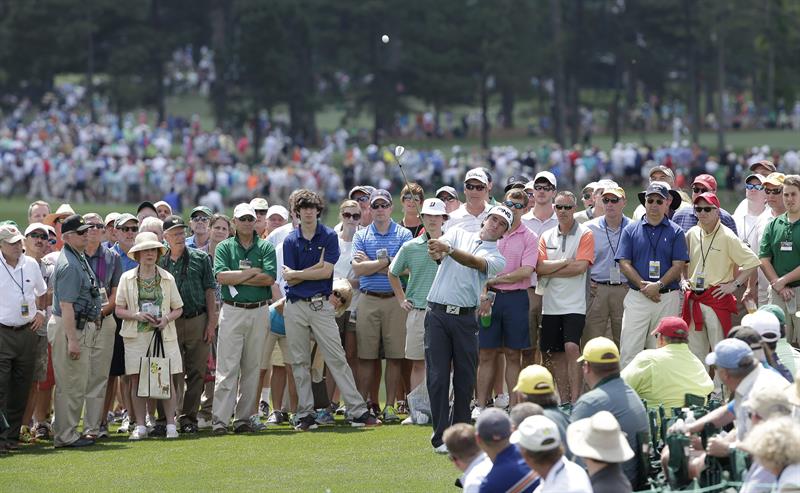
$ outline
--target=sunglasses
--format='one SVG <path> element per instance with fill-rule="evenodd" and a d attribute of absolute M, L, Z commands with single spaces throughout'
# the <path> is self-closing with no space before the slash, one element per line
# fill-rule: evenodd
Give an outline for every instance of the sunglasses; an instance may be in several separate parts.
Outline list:
<path fill-rule="evenodd" d="M 76 231 L 72 231 L 72 233 L 74 233 L 78 236 L 84 236 L 88 232 L 88 228 L 87 230 Z"/>
<path fill-rule="evenodd" d="M 516 203 L 512 201 L 508 200 L 509 201 L 504 201 L 503 204 L 504 205 L 509 208 L 518 210 L 522 209 L 526 206 L 525 205 L 521 203 Z"/>
<path fill-rule="evenodd" d="M 200 222 L 207 222 L 211 219 L 210 218 L 204 215 L 197 215 L 199 216 L 195 216 L 191 217 L 191 221 Z"/>
<path fill-rule="evenodd" d="M 707 212 L 711 212 L 716 209 L 716 207 L 710 206 L 695 206 L 694 209 L 696 213 Z"/>
<path fill-rule="evenodd" d="M 119 229 L 119 231 L 126 232 L 138 232 L 138 227 L 122 227 L 117 229 Z"/>
<path fill-rule="evenodd" d="M 105 226 L 101 224 L 91 224 L 91 227 L 88 229 L 104 230 L 105 228 Z"/>
<path fill-rule="evenodd" d="M 359 213 L 354 213 L 345 212 L 341 213 L 342 217 L 346 219 L 352 219 L 357 221 L 361 219 L 361 214 Z"/>
<path fill-rule="evenodd" d="M 621 200 L 619 197 L 610 198 L 606 197 L 604 197 L 603 199 L 602 197 L 602 202 L 605 204 L 611 203 L 616 204 Z"/>
<path fill-rule="evenodd" d="M 361 195 L 363 196 L 359 196 L 357 199 L 353 199 L 356 200 L 358 202 L 366 202 L 369 200 L 369 196 L 367 195 Z"/>
<path fill-rule="evenodd" d="M 54 239 L 50 239 L 48 235 L 40 234 L 36 233 L 32 233 L 28 235 L 29 238 L 41 240 L 46 241 L 48 241 L 50 245 L 55 245 L 58 241 Z"/>
<path fill-rule="evenodd" d="M 442 195 L 436 198 L 443 201 L 444 202 L 449 202 L 455 200 L 455 198 L 449 195 Z"/>
<path fill-rule="evenodd" d="M 344 303 L 344 301 L 345 301 L 343 296 L 340 292 L 336 291 L 333 291 L 333 296 L 340 300 L 340 301 Z"/>
<path fill-rule="evenodd" d="M 486 185 L 481 185 L 465 184 L 466 191 L 467 190 L 473 191 L 472 190 L 482 191 L 486 189 Z"/>
<path fill-rule="evenodd" d="M 776 195 L 780 195 L 781 194 L 783 190 L 782 187 L 780 188 L 775 189 L 771 189 L 765 188 L 764 190 L 766 194 Z"/>
<path fill-rule="evenodd" d="M 526 194 L 529 198 L 533 198 L 534 197 L 534 193 L 532 192 L 525 192 Z"/>
<path fill-rule="evenodd" d="M 583 199 L 586 200 L 590 199 L 592 196 L 592 194 L 588 193 L 584 193 L 582 196 Z"/>
<path fill-rule="evenodd" d="M 424 199 L 419 195 L 407 194 L 403 194 L 402 199 L 403 201 L 410 200 L 422 201 Z"/>
<path fill-rule="evenodd" d="M 535 185 L 534 188 L 534 190 L 539 191 L 550 191 L 554 190 L 554 187 L 542 185 Z"/>
<path fill-rule="evenodd" d="M 663 199 L 658 199 L 648 198 L 646 202 L 649 204 L 651 204 L 656 203 L 657 205 L 661 205 L 665 202 L 664 201 Z"/>
<path fill-rule="evenodd" d="M 695 194 L 699 194 L 708 192 L 709 190 L 705 188 L 695 187 L 692 188 L 692 189 Z"/>
<path fill-rule="evenodd" d="M 370 205 L 371 209 L 375 210 L 380 209 L 389 209 L 392 205 L 388 203 L 380 203 L 378 204 L 374 203 Z"/>
<path fill-rule="evenodd" d="M 248 216 L 245 216 L 238 218 L 239 221 L 244 222 L 254 222 L 255 220 L 256 219 L 252 216 L 246 215 Z"/>
<path fill-rule="evenodd" d="M 764 186 L 760 184 L 745 184 L 745 189 L 748 191 L 752 190 L 756 190 L 759 191 L 764 190 Z"/>
<path fill-rule="evenodd" d="M 554 205 L 555 209 L 560 210 L 571 210 L 575 207 L 572 205 Z"/>

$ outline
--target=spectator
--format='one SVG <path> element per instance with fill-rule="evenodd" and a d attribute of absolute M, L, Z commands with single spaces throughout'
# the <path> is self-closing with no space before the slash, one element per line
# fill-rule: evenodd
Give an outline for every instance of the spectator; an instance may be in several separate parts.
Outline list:
<path fill-rule="evenodd" d="M 778 321 L 779 327 L 779 338 L 774 344 L 774 351 L 776 356 L 787 369 L 790 374 L 794 377 L 800 370 L 800 351 L 792 346 L 786 341 L 785 334 L 785 326 L 786 314 L 778 305 L 767 304 L 759 307 L 759 311 L 766 311 L 773 314 Z M 770 341 L 771 337 L 766 337 L 765 341 L 771 349 L 773 345 Z M 764 331 L 761 331 L 762 339 L 764 338 Z"/>
<path fill-rule="evenodd" d="M 527 417 L 537 415 L 544 415 L 544 409 L 539 405 L 532 402 L 520 402 L 512 407 L 509 413 L 509 416 L 512 422 L 512 429 L 516 430 Z"/>
<path fill-rule="evenodd" d="M 447 213 L 449 214 L 458 209 L 462 205 L 459 200 L 458 195 L 456 191 L 453 187 L 447 186 L 443 186 L 437 190 L 435 196 L 445 204 L 445 208 Z"/>
<path fill-rule="evenodd" d="M 399 224 L 409 230 L 414 238 L 419 236 L 423 229 L 423 225 L 419 215 L 419 211 L 422 205 L 425 196 L 423 188 L 418 183 L 410 183 L 401 188 L 401 202 L 403 210 L 403 217 Z"/>
<path fill-rule="evenodd" d="M 445 231 L 458 227 L 464 229 L 468 232 L 474 233 L 479 231 L 483 222 L 486 218 L 492 206 L 489 202 L 491 190 L 491 184 L 487 175 L 483 169 L 476 168 L 468 171 L 465 176 L 464 182 L 466 202 L 449 214 L 449 219 L 444 228 Z"/>
<path fill-rule="evenodd" d="M 193 234 L 185 240 L 188 247 L 199 249 L 208 254 L 210 234 L 209 227 L 209 222 L 212 216 L 212 212 L 208 207 L 202 206 L 198 206 L 193 209 L 190 214 L 190 225 Z"/>
<path fill-rule="evenodd" d="M 254 209 L 256 213 L 255 232 L 256 235 L 265 239 L 268 234 L 267 229 L 267 219 L 269 207 L 267 200 L 259 197 L 251 199 L 250 204 Z"/>
<path fill-rule="evenodd" d="M 539 483 L 539 479 L 526 463 L 516 445 L 509 441 L 512 435 L 511 420 L 505 412 L 495 408 L 491 408 L 480 414 L 475 426 L 477 443 L 487 455 L 492 464 L 491 470 L 487 473 L 480 487 L 480 493 L 505 492 L 510 490 L 522 492 L 533 492 Z"/>
<path fill-rule="evenodd" d="M 600 411 L 593 416 L 575 422 L 568 427 L 568 443 L 575 454 L 583 460 L 587 467 L 592 487 L 594 493 L 630 493 L 632 489 L 631 483 L 622 471 L 620 464 L 634 457 L 634 453 L 628 444 L 617 420 L 610 412 Z"/>
<path fill-rule="evenodd" d="M 558 427 L 562 443 L 566 445 L 566 432 L 570 422 L 570 417 L 559 408 L 560 400 L 551 374 L 545 367 L 538 365 L 531 365 L 521 371 L 516 385 L 513 390 L 523 395 L 526 402 L 533 403 L 542 408 L 543 415 L 551 419 Z M 569 459 L 572 455 L 567 447 L 566 453 Z"/>
<path fill-rule="evenodd" d="M 695 178 L 692 184 L 692 193 L 691 200 L 694 205 L 698 197 L 703 194 L 710 193 L 716 196 L 717 188 L 717 184 L 716 180 L 713 176 L 706 174 L 701 174 Z M 699 219 L 695 210 L 686 208 L 676 211 L 672 219 L 677 224 L 681 227 L 684 233 L 687 233 L 691 227 L 697 224 Z M 722 224 L 727 227 L 736 235 L 738 235 L 735 222 L 732 216 L 725 210 L 718 206 L 719 212 L 719 219 Z"/>
<path fill-rule="evenodd" d="M 793 412 L 793 407 L 786 392 L 773 388 L 760 388 L 753 391 L 743 406 L 750 415 L 755 431 L 765 420 L 773 420 L 791 416 Z M 751 493 L 772 491 L 772 487 L 776 480 L 775 474 L 755 459 L 743 480 L 743 486 L 739 493 Z"/>
<path fill-rule="evenodd" d="M 283 205 L 271 205 L 267 211 L 267 227 L 264 234 L 267 235 L 278 228 L 286 224 L 289 219 L 289 212 Z"/>
<path fill-rule="evenodd" d="M 751 453 L 755 459 L 778 479 L 772 491 L 780 493 L 788 493 L 800 491 L 800 425 L 791 418 L 786 417 L 769 420 L 753 429 L 742 445 L 743 448 Z"/>
<path fill-rule="evenodd" d="M 464 493 L 479 493 L 481 484 L 486 476 L 492 468 L 492 462 L 477 444 L 475 428 L 471 425 L 466 423 L 457 423 L 445 430 L 443 438 L 449 452 L 450 458 L 456 468 L 463 472 L 458 482 Z"/>
<path fill-rule="evenodd" d="M 158 218 L 164 221 L 169 216 L 173 215 L 173 211 L 171 205 L 164 201 L 159 201 L 154 204 L 157 214 Z"/>

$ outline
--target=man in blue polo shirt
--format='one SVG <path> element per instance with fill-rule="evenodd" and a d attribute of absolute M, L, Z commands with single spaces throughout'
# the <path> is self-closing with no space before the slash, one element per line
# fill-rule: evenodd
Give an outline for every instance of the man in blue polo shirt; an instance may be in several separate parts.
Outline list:
<path fill-rule="evenodd" d="M 311 358 L 311 346 L 310 339 L 312 335 L 322 353 L 330 374 L 336 382 L 354 427 L 372 426 L 379 425 L 379 421 L 368 412 L 366 403 L 357 390 L 352 373 L 347 363 L 335 320 L 334 309 L 328 299 L 332 292 L 333 270 L 339 256 L 338 236 L 335 232 L 317 220 L 323 208 L 322 199 L 313 191 L 301 190 L 295 196 L 294 209 L 300 217 L 300 225 L 287 236 L 283 243 L 283 278 L 285 282 L 287 302 L 284 309 L 284 315 L 289 352 L 288 358 L 296 385 L 298 397 L 296 429 L 301 432 L 317 428 L 314 412 L 310 370 Z"/>
<path fill-rule="evenodd" d="M 646 214 L 641 220 L 631 222 L 623 231 L 615 258 L 619 263 L 622 274 L 627 278 L 630 289 L 623 301 L 624 309 L 621 332 L 621 361 L 623 369 L 641 349 L 656 349 L 656 340 L 651 334 L 663 317 L 678 316 L 681 297 L 679 282 L 684 265 L 689 259 L 685 236 L 679 225 L 667 218 L 668 209 L 677 209 L 680 203 L 680 196 L 665 183 L 655 181 L 650 183 L 646 191 L 639 193 L 639 200 L 645 206 Z"/>
<path fill-rule="evenodd" d="M 478 444 L 486 453 L 493 464 L 492 468 L 486 476 L 480 486 L 480 493 L 503 493 L 510 492 L 521 493 L 534 491 L 541 481 L 524 460 L 519 450 L 515 444 L 510 443 L 512 432 L 512 421 L 506 413 L 497 408 L 490 408 L 480 414 L 476 422 L 476 435 Z"/>
<path fill-rule="evenodd" d="M 399 420 L 394 409 L 397 385 L 401 376 L 402 362 L 405 355 L 406 323 L 407 314 L 397 301 L 387 275 L 389 265 L 403 244 L 412 239 L 411 232 L 391 220 L 392 196 L 387 190 L 377 189 L 370 196 L 370 205 L 373 221 L 371 225 L 356 232 L 353 239 L 352 256 L 353 273 L 359 277 L 360 290 L 364 295 L 360 297 L 356 323 L 357 345 L 359 361 L 359 388 L 364 398 L 370 398 L 375 406 L 379 400 L 377 395 L 369 395 L 375 373 L 373 366 L 379 355 L 379 349 L 382 341 L 387 364 L 385 376 L 386 394 L 386 405 L 381 416 L 384 422 L 394 422 Z"/>

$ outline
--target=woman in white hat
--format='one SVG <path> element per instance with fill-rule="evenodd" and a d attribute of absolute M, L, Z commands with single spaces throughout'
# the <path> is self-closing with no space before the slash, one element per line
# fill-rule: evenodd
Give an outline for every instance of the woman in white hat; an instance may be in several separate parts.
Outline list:
<path fill-rule="evenodd" d="M 147 437 L 145 422 L 146 410 L 146 400 L 137 396 L 140 358 L 145 356 L 152 339 L 154 330 L 162 331 L 165 352 L 170 361 L 171 375 L 182 373 L 182 364 L 174 321 L 181 316 L 183 304 L 174 277 L 167 271 L 156 265 L 159 259 L 166 251 L 166 247 L 159 241 L 154 233 L 144 232 L 137 235 L 134 244 L 126 254 L 140 265 L 126 272 L 120 278 L 116 303 L 116 315 L 123 320 L 121 332 L 125 348 L 125 362 L 126 374 L 132 377 L 132 400 L 138 424 L 130 436 L 131 441 Z M 173 390 L 170 399 L 163 402 L 167 421 L 167 438 L 177 438 L 178 434 L 175 423 L 175 394 Z"/>

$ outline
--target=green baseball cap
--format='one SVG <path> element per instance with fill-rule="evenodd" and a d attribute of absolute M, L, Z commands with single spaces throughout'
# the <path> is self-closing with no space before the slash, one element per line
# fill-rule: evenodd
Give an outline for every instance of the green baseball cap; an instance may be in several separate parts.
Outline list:
<path fill-rule="evenodd" d="M 192 210 L 190 214 L 190 218 L 194 216 L 196 212 L 200 212 L 204 214 L 210 218 L 213 214 L 211 210 L 211 209 L 205 206 L 198 206 L 193 209 Z"/>

